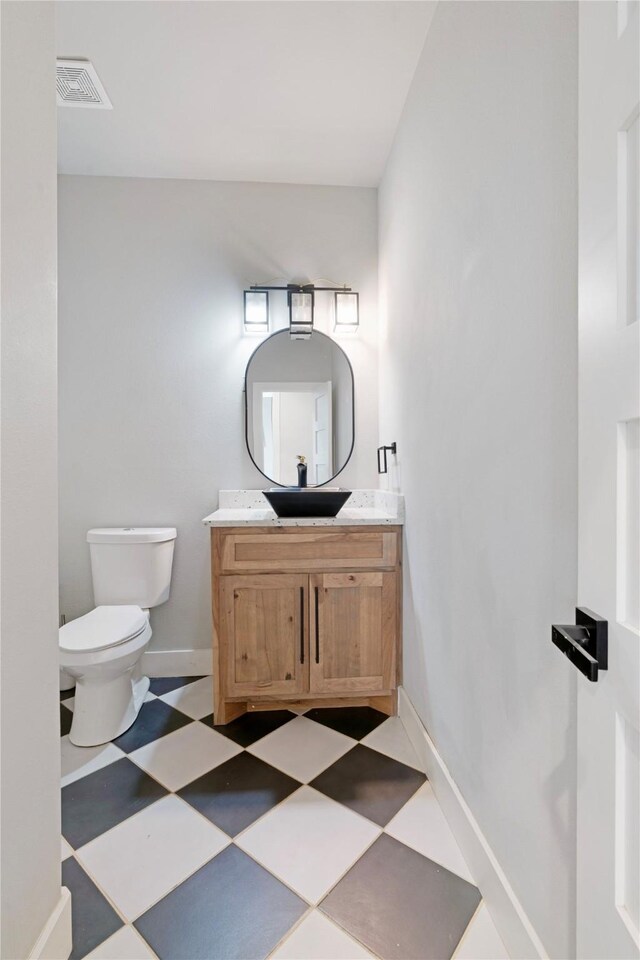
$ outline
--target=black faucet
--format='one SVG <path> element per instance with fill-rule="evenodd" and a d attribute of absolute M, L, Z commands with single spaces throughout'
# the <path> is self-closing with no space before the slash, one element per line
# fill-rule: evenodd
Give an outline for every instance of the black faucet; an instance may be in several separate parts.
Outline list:
<path fill-rule="evenodd" d="M 305 457 L 299 454 L 297 458 L 298 460 L 297 468 L 298 478 L 298 488 L 307 488 L 307 466 Z"/>

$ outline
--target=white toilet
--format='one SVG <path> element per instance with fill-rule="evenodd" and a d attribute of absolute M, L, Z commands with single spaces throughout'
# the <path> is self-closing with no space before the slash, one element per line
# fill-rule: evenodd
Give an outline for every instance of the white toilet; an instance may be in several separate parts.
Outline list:
<path fill-rule="evenodd" d="M 136 718 L 149 688 L 149 679 L 141 675 L 139 663 L 152 635 L 148 610 L 165 602 L 169 596 L 176 528 L 106 528 L 90 530 L 87 535 L 90 551 L 95 609 L 61 627 L 59 632 L 61 689 L 75 688 L 74 714 L 69 739 L 78 746 L 93 746 L 113 740 L 130 727 Z"/>

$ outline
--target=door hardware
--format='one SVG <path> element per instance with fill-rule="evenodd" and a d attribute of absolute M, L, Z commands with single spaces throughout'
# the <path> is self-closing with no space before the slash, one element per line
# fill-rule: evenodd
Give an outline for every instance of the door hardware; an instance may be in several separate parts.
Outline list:
<path fill-rule="evenodd" d="M 592 682 L 597 682 L 599 671 L 608 669 L 608 622 L 586 608 L 576 607 L 576 625 L 552 625 L 552 641 L 571 662 Z"/>

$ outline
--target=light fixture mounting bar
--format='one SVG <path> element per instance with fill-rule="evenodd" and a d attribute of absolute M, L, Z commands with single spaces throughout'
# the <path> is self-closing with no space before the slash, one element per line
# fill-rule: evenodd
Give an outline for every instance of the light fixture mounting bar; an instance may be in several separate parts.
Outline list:
<path fill-rule="evenodd" d="M 253 291 L 266 291 L 275 290 L 299 293 L 311 293 L 315 291 L 340 292 L 351 292 L 351 287 L 345 285 L 339 286 L 316 286 L 311 283 L 306 284 L 269 285 L 253 284 L 249 287 Z"/>

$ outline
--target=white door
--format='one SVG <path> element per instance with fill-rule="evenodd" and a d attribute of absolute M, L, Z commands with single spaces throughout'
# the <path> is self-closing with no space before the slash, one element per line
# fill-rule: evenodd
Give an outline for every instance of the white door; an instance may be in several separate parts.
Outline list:
<path fill-rule="evenodd" d="M 333 475 L 332 410 L 332 384 L 330 380 L 326 383 L 317 385 L 313 395 L 314 399 L 313 430 L 313 461 L 315 481 L 318 484 L 326 483 Z"/>
<path fill-rule="evenodd" d="M 640 898 L 640 806 L 639 773 L 640 712 L 639 518 L 640 496 L 638 449 L 639 425 L 639 265 L 638 213 L 640 172 L 638 155 L 640 82 L 639 69 L 639 14 L 637 2 L 598 2 L 580 2 L 579 81 L 579 601 L 609 623 L 608 669 L 594 684 L 578 674 L 577 953 L 579 958 L 635 958 L 639 956 Z"/>

